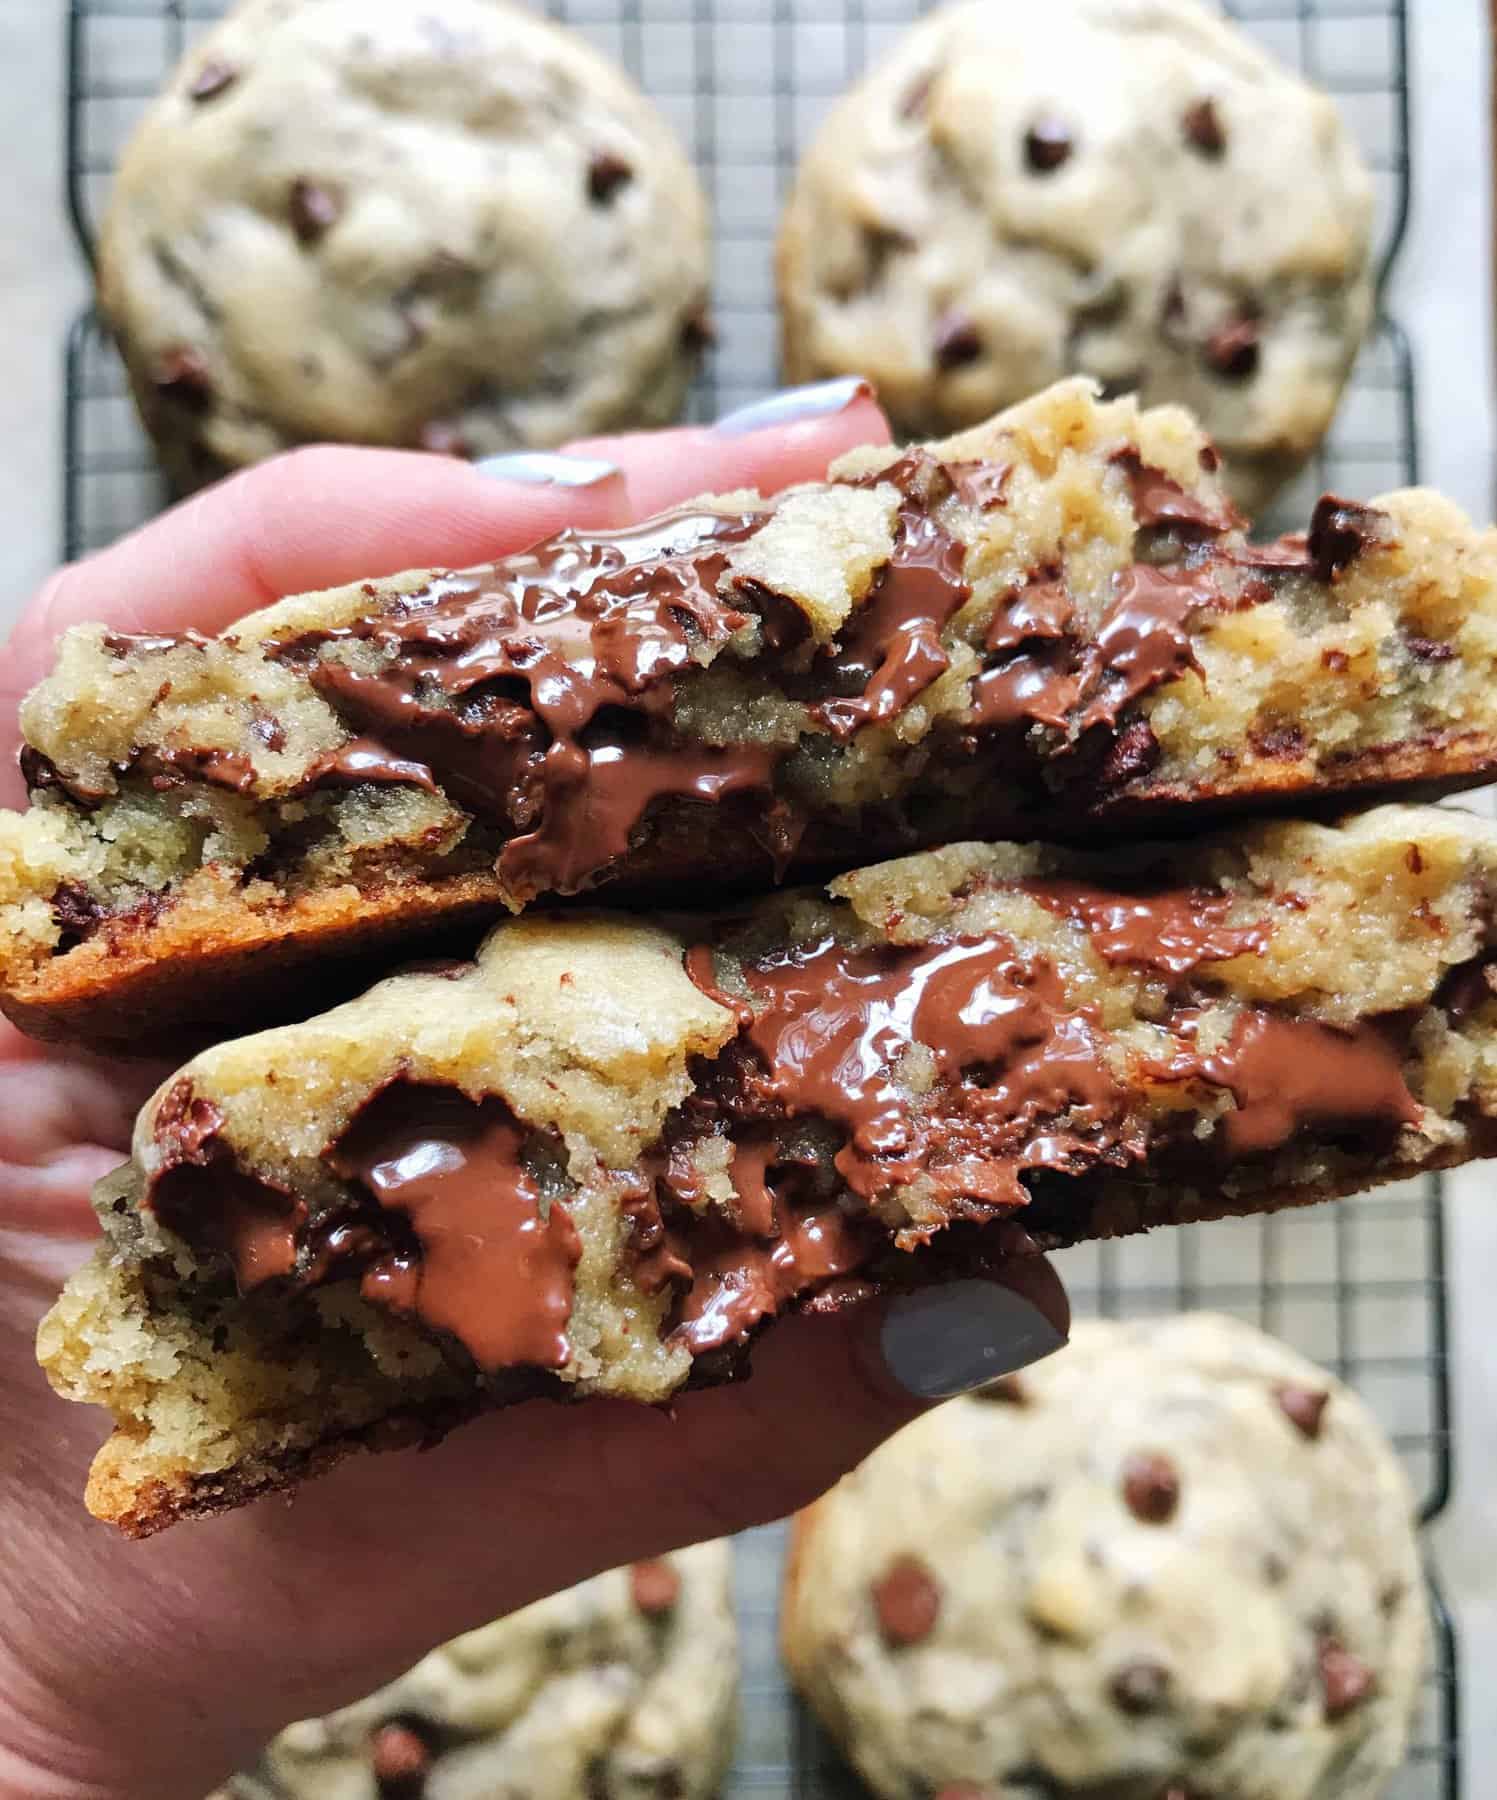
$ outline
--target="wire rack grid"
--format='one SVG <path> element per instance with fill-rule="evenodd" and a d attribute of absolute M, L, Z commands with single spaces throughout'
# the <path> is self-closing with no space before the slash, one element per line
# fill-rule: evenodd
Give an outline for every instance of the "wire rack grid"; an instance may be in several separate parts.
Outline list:
<path fill-rule="evenodd" d="M 1356 1384 L 1383 1421 L 1408 1465 L 1426 1521 L 1443 1508 L 1451 1486 L 1450 1400 L 1441 1192 L 1433 1179 L 1324 1208 L 1072 1250 L 1061 1259 L 1077 1309 L 1124 1317 L 1201 1306 L 1237 1314 L 1283 1337 Z M 780 206 L 799 155 L 832 100 L 926 5 L 920 0 L 552 0 L 541 9 L 577 29 L 634 73 L 690 145 L 716 215 L 716 348 L 692 397 L 694 415 L 705 418 L 771 390 L 778 374 L 771 252 Z M 1233 0 L 1228 9 L 1257 41 L 1334 95 L 1360 143 L 1377 187 L 1379 271 L 1385 277 L 1400 247 L 1408 205 L 1408 27 L 1403 0 Z M 130 128 L 185 48 L 224 10 L 223 0 L 70 0 L 66 196 L 81 248 L 90 257 L 111 172 Z M 167 498 L 134 416 L 119 360 L 94 314 L 77 319 L 66 344 L 64 552 L 71 557 L 101 546 L 158 510 Z M 745 1656 L 744 1719 L 729 1795 L 835 1796 L 858 1791 L 816 1728 L 787 1692 L 775 1648 L 775 1611 L 783 1527 L 768 1527 L 741 1540 L 737 1571 Z M 1370 494 L 1417 479 L 1413 357 L 1398 324 L 1381 311 L 1324 450 L 1280 506 L 1284 518 L 1302 519 L 1320 490 Z M 1456 1643 L 1449 1616 L 1432 1581 L 1437 1651 L 1416 1742 L 1391 1800 L 1457 1800 L 1461 1785 Z"/>

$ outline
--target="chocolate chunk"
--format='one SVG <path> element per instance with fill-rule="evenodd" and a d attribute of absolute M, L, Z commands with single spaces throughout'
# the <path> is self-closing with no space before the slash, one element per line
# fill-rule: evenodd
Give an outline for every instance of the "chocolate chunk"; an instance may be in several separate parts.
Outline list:
<path fill-rule="evenodd" d="M 985 513 L 1004 506 L 1007 500 L 1007 490 L 1012 474 L 1012 465 L 978 461 L 949 463 L 944 465 L 955 492 L 963 503 Z"/>
<path fill-rule="evenodd" d="M 249 733 L 270 752 L 279 753 L 285 749 L 287 738 L 285 730 L 279 721 L 267 715 L 258 715 L 250 721 Z"/>
<path fill-rule="evenodd" d="M 1260 359 L 1260 329 L 1256 320 L 1244 316 L 1224 324 L 1213 332 L 1204 344 L 1204 356 L 1210 368 L 1219 375 L 1232 380 L 1245 380 L 1257 372 Z"/>
<path fill-rule="evenodd" d="M 1063 879 L 1031 879 L 1017 885 L 1050 911 L 1081 925 L 1099 955 L 1109 964 L 1151 969 L 1157 973 L 1179 976 L 1191 973 L 1202 964 L 1262 952 L 1270 936 L 1265 926 L 1229 927 L 1224 923 L 1232 897 L 1211 891 L 1172 888 L 1138 893 L 1114 892 Z"/>
<path fill-rule="evenodd" d="M 1369 1698 L 1376 1688 L 1376 1678 L 1372 1670 L 1356 1656 L 1344 1649 L 1336 1638 L 1328 1636 L 1321 1638 L 1318 1657 L 1326 1720 L 1333 1722 L 1343 1717 Z"/>
<path fill-rule="evenodd" d="M 52 916 L 64 939 L 76 943 L 90 934 L 106 914 L 106 908 L 79 883 L 64 882 L 54 891 L 51 901 Z"/>
<path fill-rule="evenodd" d="M 1198 459 L 1203 470 L 1209 473 L 1215 473 L 1219 470 L 1221 461 L 1220 455 L 1214 445 L 1208 442 L 1202 445 L 1198 453 Z"/>
<path fill-rule="evenodd" d="M 1176 1513 L 1180 1496 L 1180 1483 L 1177 1470 L 1169 1459 L 1157 1453 L 1136 1453 L 1126 1458 L 1122 1473 L 1123 1497 L 1129 1509 L 1140 1521 L 1155 1524 L 1166 1524 Z"/>
<path fill-rule="evenodd" d="M 925 1640 L 934 1628 L 941 1610 L 941 1591 L 934 1578 L 918 1558 L 906 1555 L 893 1562 L 872 1588 L 872 1596 L 882 1636 L 891 1647 L 907 1647 Z"/>
<path fill-rule="evenodd" d="M 381 1800 L 419 1800 L 432 1760 L 431 1750 L 418 1730 L 403 1721 L 391 1721 L 371 1732 L 369 1744 L 370 1764 Z"/>
<path fill-rule="evenodd" d="M 1305 756 L 1307 747 L 1305 733 L 1298 724 L 1283 723 L 1263 729 L 1253 728 L 1247 734 L 1250 745 L 1259 756 L 1269 760 L 1297 761 Z"/>
<path fill-rule="evenodd" d="M 936 71 L 928 71 L 916 78 L 905 92 L 898 106 L 899 116 L 907 121 L 921 117 L 925 114 L 936 77 Z"/>
<path fill-rule="evenodd" d="M 675 1568 L 666 1561 L 656 1559 L 634 1563 L 630 1570 L 631 1597 L 637 1610 L 650 1617 L 660 1617 L 672 1611 L 680 1598 L 681 1580 Z"/>
<path fill-rule="evenodd" d="M 1220 158 L 1226 147 L 1226 136 L 1213 100 L 1208 97 L 1197 102 L 1186 110 L 1181 121 L 1185 137 L 1189 144 L 1204 155 L 1213 159 Z"/>
<path fill-rule="evenodd" d="M 683 347 L 691 352 L 702 353 L 714 347 L 718 341 L 718 333 L 706 301 L 702 299 L 683 322 L 680 335 Z"/>
<path fill-rule="evenodd" d="M 1446 1013 L 1452 1026 L 1459 1028 L 1481 1007 L 1485 1006 L 1497 991 L 1497 968 L 1487 955 L 1449 969 L 1434 996 L 1434 1003 Z"/>
<path fill-rule="evenodd" d="M 187 91 L 189 97 L 196 103 L 203 103 L 221 94 L 238 79 L 238 70 L 221 60 L 211 60 L 204 63 L 189 85 Z"/>
<path fill-rule="evenodd" d="M 932 351 L 936 366 L 945 372 L 967 365 L 978 359 L 983 353 L 983 341 L 975 321 L 959 308 L 950 308 L 938 318 L 933 329 Z"/>
<path fill-rule="evenodd" d="M 421 762 L 397 757 L 374 738 L 356 737 L 333 751 L 326 752 L 312 762 L 295 790 L 298 795 L 325 787 L 352 787 L 364 784 L 395 785 L 405 784 L 417 786 L 434 795 L 440 791 L 429 767 Z"/>
<path fill-rule="evenodd" d="M 1343 673 L 1349 666 L 1350 659 L 1346 652 L 1335 649 L 1328 649 L 1321 652 L 1321 666 L 1332 673 Z"/>
<path fill-rule="evenodd" d="M 1413 659 L 1427 665 L 1441 665 L 1455 660 L 1458 654 L 1454 645 L 1444 641 L 1409 635 L 1405 637 L 1406 648 Z"/>
<path fill-rule="evenodd" d="M 205 358 L 197 350 L 180 345 L 163 353 L 156 363 L 151 378 L 154 389 L 163 400 L 194 413 L 205 412 L 212 403 L 213 389 L 211 374 Z"/>
<path fill-rule="evenodd" d="M 1368 547 L 1383 541 L 1388 521 L 1387 515 L 1358 503 L 1326 494 L 1316 503 L 1306 543 L 1310 564 L 1317 578 L 1326 583 L 1334 583 Z"/>
<path fill-rule="evenodd" d="M 1099 792 L 1109 793 L 1155 768 L 1162 758 L 1162 747 L 1147 720 L 1135 719 L 1126 724 L 1109 746 L 1097 770 L 1095 779 Z"/>
<path fill-rule="evenodd" d="M 1071 156 L 1074 146 L 1071 130 L 1056 117 L 1048 115 L 1036 121 L 1025 134 L 1024 147 L 1026 162 L 1031 171 L 1038 173 L 1048 173 L 1063 165 Z"/>
<path fill-rule="evenodd" d="M 595 204 L 603 205 L 609 202 L 617 191 L 634 179 L 634 170 L 630 164 L 614 152 L 605 150 L 594 153 L 589 163 L 587 180 L 589 197 Z"/>
<path fill-rule="evenodd" d="M 343 209 L 343 201 L 337 190 L 302 177 L 293 182 L 290 193 L 289 213 L 295 235 L 303 245 L 309 245 L 319 240 L 340 219 Z"/>
<path fill-rule="evenodd" d="M 432 420 L 423 425 L 418 435 L 418 442 L 421 449 L 434 454 L 463 458 L 471 455 L 471 448 L 459 424 L 450 420 Z"/>
<path fill-rule="evenodd" d="M 1321 1435 L 1323 1416 L 1330 1397 L 1328 1391 L 1316 1391 L 1292 1384 L 1282 1384 L 1274 1390 L 1276 1399 L 1284 1414 L 1305 1438 L 1316 1441 Z"/>
<path fill-rule="evenodd" d="M 1111 1680 L 1109 1691 L 1116 1706 L 1129 1716 L 1143 1716 L 1157 1711 L 1167 1703 L 1172 1678 L 1168 1668 L 1156 1662 L 1141 1660 L 1120 1668 Z"/>
<path fill-rule="evenodd" d="M 1144 462 L 1137 448 L 1129 447 L 1115 452 L 1110 460 L 1127 478 L 1138 525 L 1142 528 L 1169 526 L 1178 532 L 1198 527 L 1202 533 L 1215 535 L 1239 527 L 1244 522 L 1228 500 L 1190 492 L 1162 470 Z"/>

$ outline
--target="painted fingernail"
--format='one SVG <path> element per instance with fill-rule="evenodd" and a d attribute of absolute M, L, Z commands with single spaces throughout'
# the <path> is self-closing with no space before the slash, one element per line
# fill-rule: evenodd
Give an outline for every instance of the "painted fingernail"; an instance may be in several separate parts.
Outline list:
<path fill-rule="evenodd" d="M 881 1329 L 880 1346 L 890 1372 L 901 1386 L 921 1399 L 937 1400 L 963 1393 L 1034 1363 L 1061 1348 L 1067 1340 L 1056 1324 L 1020 1293 L 992 1281 L 963 1281 L 900 1295 L 890 1303 Z"/>
<path fill-rule="evenodd" d="M 714 430 L 717 435 L 731 437 L 748 435 L 758 431 L 835 415 L 845 410 L 860 398 L 873 396 L 874 389 L 866 379 L 854 376 L 826 381 L 785 390 L 727 414 L 716 423 Z"/>
<path fill-rule="evenodd" d="M 592 487 L 622 474 L 619 466 L 605 460 L 550 452 L 519 452 L 494 456 L 474 462 L 473 466 L 478 472 L 493 479 L 532 485 L 550 485 L 578 488 Z"/>

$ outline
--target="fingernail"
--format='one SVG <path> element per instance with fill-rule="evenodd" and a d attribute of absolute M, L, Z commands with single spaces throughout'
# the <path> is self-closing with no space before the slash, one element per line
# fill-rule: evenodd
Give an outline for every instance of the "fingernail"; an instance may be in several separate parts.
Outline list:
<path fill-rule="evenodd" d="M 881 1330 L 880 1346 L 889 1371 L 900 1385 L 920 1399 L 937 1400 L 961 1394 L 1040 1360 L 1065 1345 L 1065 1334 L 1022 1294 L 995 1282 L 968 1280 L 897 1296 L 889 1305 Z"/>
<path fill-rule="evenodd" d="M 493 479 L 533 485 L 550 485 L 579 488 L 594 486 L 622 474 L 618 466 L 606 460 L 549 452 L 519 452 L 494 456 L 475 462 L 472 466 L 480 473 Z"/>
<path fill-rule="evenodd" d="M 732 437 L 747 435 L 762 430 L 834 415 L 845 410 L 859 398 L 872 396 L 874 391 L 867 379 L 853 376 L 788 389 L 727 414 L 716 423 L 714 430 L 717 435 Z"/>

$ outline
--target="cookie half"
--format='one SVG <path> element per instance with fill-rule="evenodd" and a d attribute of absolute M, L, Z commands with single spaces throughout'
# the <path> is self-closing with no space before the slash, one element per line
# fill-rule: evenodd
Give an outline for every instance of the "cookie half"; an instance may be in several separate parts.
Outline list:
<path fill-rule="evenodd" d="M 1369 506 L 1325 498 L 1303 536 L 1251 545 L 1224 496 L 1210 446 L 1184 412 L 1105 403 L 1074 381 L 969 434 L 920 451 L 856 451 L 821 485 L 711 499 L 618 533 L 564 535 L 486 570 L 416 574 L 283 601 L 222 633 L 139 638 L 84 625 L 61 641 L 56 671 L 23 704 L 30 810 L 0 817 L 0 1005 L 33 1034 L 138 1045 L 178 1022 L 243 1024 L 293 1002 L 309 1011 L 344 959 L 552 896 L 607 886 L 622 899 L 669 898 L 976 836 L 1129 837 L 1146 825 L 1195 833 L 1209 812 L 1334 804 L 1375 790 L 1448 789 L 1490 778 L 1497 765 L 1497 541 L 1429 492 L 1398 493 Z"/>
<path fill-rule="evenodd" d="M 677 418 L 706 341 L 710 264 L 705 199 L 673 129 L 626 75 L 580 37 L 507 0 L 426 0 L 418 7 L 339 0 L 243 0 L 186 55 L 124 149 L 100 239 L 99 302 L 120 346 L 143 421 L 176 485 L 185 489 L 294 445 L 332 440 L 482 456 Z"/>
<path fill-rule="evenodd" d="M 514 1793 L 531 1800 L 711 1800 L 726 1770 L 736 1730 L 738 1636 L 732 1596 L 732 1551 L 717 1541 L 605 1574 L 441 1646 L 387 1688 L 331 1716 L 294 1723 L 271 1743 L 255 1771 L 238 1778 L 216 1800 L 485 1800 Z"/>
<path fill-rule="evenodd" d="M 1488 1153 L 1497 1106 L 1497 1014 L 1491 984 L 1497 826 L 1446 809 L 1389 807 L 1337 827 L 1274 823 L 1182 850 L 1148 845 L 1103 857 L 1010 845 L 959 845 L 864 871 L 724 917 L 666 925 L 603 915 L 518 919 L 493 931 L 475 961 L 401 973 L 328 1015 L 209 1048 L 166 1083 L 139 1116 L 132 1161 L 95 1191 L 105 1242 L 41 1327 L 40 1356 L 59 1392 L 112 1410 L 117 1428 L 93 1466 L 88 1505 L 134 1535 L 299 1479 L 353 1448 L 433 1437 L 476 1410 L 539 1394 L 662 1401 L 684 1386 L 732 1375 L 758 1328 L 784 1310 L 985 1269 L 995 1258 L 1051 1245 L 1326 1198 Z"/>
<path fill-rule="evenodd" d="M 943 7 L 912 28 L 832 112 L 802 161 L 778 244 L 783 360 L 791 380 L 853 370 L 874 380 L 893 420 L 912 437 L 966 427 L 1060 376 L 1085 372 L 1118 391 L 1193 407 L 1220 446 L 1228 491 L 1255 518 L 1325 434 L 1371 316 L 1372 183 L 1333 101 L 1269 58 L 1243 31 L 1193 0 L 1057 0 L 1039 13 L 998 0 Z"/>
<path fill-rule="evenodd" d="M 1157 1321 L 1079 1324 L 1066 1351 L 976 1396 L 947 1404 L 903 1431 L 799 1519 L 781 1613 L 784 1652 L 798 1687 L 881 1800 L 1095 1793 L 1144 1800 L 1168 1793 L 1331 1800 L 1376 1796 L 1403 1761 L 1428 1651 L 1428 1627 L 1409 1485 L 1389 1443 L 1359 1397 L 1324 1370 L 1244 1323 L 1201 1313 Z"/>

